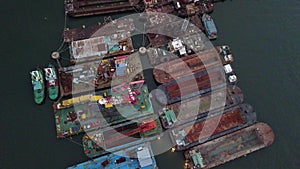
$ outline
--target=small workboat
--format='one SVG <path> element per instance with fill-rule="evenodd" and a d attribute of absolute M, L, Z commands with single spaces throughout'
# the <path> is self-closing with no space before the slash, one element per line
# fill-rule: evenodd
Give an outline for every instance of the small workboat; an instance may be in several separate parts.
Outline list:
<path fill-rule="evenodd" d="M 47 68 L 44 68 L 45 74 L 45 78 L 47 82 L 47 87 L 49 98 L 52 100 L 56 100 L 58 98 L 59 92 L 59 88 L 57 75 L 55 69 L 55 67 L 51 64 L 49 64 Z"/>
<path fill-rule="evenodd" d="M 33 87 L 34 99 L 35 103 L 40 104 L 44 101 L 45 97 L 45 90 L 44 81 L 43 77 L 42 70 L 38 69 L 36 70 L 34 70 L 30 72 L 31 76 L 31 79 Z"/>
<path fill-rule="evenodd" d="M 202 21 L 205 27 L 206 31 L 206 33 L 209 39 L 212 40 L 217 38 L 217 29 L 213 20 L 211 16 L 207 14 L 203 14 L 202 19 Z"/>

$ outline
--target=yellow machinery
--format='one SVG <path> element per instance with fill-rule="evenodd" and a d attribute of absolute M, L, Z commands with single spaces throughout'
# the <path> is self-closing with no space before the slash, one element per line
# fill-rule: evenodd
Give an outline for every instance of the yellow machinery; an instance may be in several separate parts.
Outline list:
<path fill-rule="evenodd" d="M 87 95 L 76 97 L 62 101 L 62 106 L 67 107 L 67 106 L 71 106 L 75 104 L 83 103 L 89 101 L 97 101 L 103 98 L 102 96 L 98 96 L 89 94 L 90 95 Z"/>

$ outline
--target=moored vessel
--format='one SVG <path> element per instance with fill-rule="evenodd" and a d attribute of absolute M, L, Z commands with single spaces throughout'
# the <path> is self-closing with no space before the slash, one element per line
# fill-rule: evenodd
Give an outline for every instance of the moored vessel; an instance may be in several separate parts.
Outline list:
<path fill-rule="evenodd" d="M 146 8 L 146 12 L 157 12 L 171 14 L 173 13 L 175 8 L 174 7 L 173 5 L 165 5 L 163 6 L 157 6 L 154 8 Z"/>
<path fill-rule="evenodd" d="M 79 134 L 83 132 L 83 129 L 80 123 L 79 119 L 81 119 L 90 118 L 88 112 L 86 105 L 80 105 L 76 107 L 76 110 L 74 106 L 73 106 L 55 111 L 54 118 L 55 116 L 55 122 L 56 132 L 57 138 L 64 138 Z"/>
<path fill-rule="evenodd" d="M 40 104 L 44 101 L 45 97 L 45 86 L 44 81 L 43 74 L 42 70 L 38 68 L 37 70 L 34 70 L 30 72 L 31 77 L 31 81 L 33 88 L 33 90 L 34 100 L 36 104 Z"/>
<path fill-rule="evenodd" d="M 176 150 L 185 150 L 194 146 L 225 135 L 241 129 L 253 124 L 256 122 L 256 114 L 251 105 L 245 104 L 241 104 L 243 105 L 236 106 L 223 111 L 224 110 L 219 110 L 219 112 L 214 114 L 209 114 L 209 116 L 205 117 L 183 125 L 173 129 L 170 133 L 171 140 L 175 145 Z"/>
<path fill-rule="evenodd" d="M 138 144 L 123 150 L 110 154 L 99 157 L 92 160 L 87 161 L 67 168 L 68 169 L 97 169 L 101 168 L 110 169 L 128 169 L 132 168 L 149 169 L 156 169 L 158 168 L 156 162 L 150 143 L 144 143 L 142 144 Z"/>
<path fill-rule="evenodd" d="M 220 56 L 223 60 L 222 61 L 226 63 L 227 64 L 228 64 L 234 61 L 234 58 L 230 48 L 228 45 L 223 45 L 221 46 L 217 46 L 216 49 Z"/>
<path fill-rule="evenodd" d="M 213 91 L 221 88 L 226 86 L 227 84 L 226 76 L 223 71 L 223 68 L 219 67 L 217 67 L 212 69 L 199 72 L 195 74 L 186 76 L 160 85 L 158 88 L 161 92 L 155 92 L 155 97 L 159 103 L 164 104 L 170 104 L 196 96 L 200 95 L 203 96 L 208 94 Z"/>
<path fill-rule="evenodd" d="M 190 18 L 191 23 L 192 23 L 198 28 L 202 31 L 205 31 L 205 29 L 201 19 L 199 15 L 194 15 L 191 17 Z"/>
<path fill-rule="evenodd" d="M 211 13 L 214 11 L 215 7 L 213 3 L 209 1 L 193 1 L 195 2 L 187 1 L 183 1 L 181 4 L 180 1 L 177 0 L 173 2 L 177 3 L 175 4 L 176 8 L 178 11 L 178 15 L 182 17 L 187 17 L 195 15 L 201 15 L 207 13 Z"/>
<path fill-rule="evenodd" d="M 207 44 L 204 40 L 203 36 L 205 36 L 203 33 L 203 35 L 195 33 L 181 38 L 173 39 L 173 41 L 169 40 L 167 41 L 172 41 L 159 48 L 151 48 L 147 50 L 147 55 L 151 64 L 154 66 L 157 66 L 175 62 L 176 63 L 177 62 L 172 60 L 175 60 L 180 58 L 184 61 L 186 56 L 188 60 L 188 58 L 194 56 L 198 56 L 200 60 L 201 59 L 206 57 L 204 56 L 209 54 L 213 56 L 217 53 L 218 53 L 220 57 L 223 64 L 225 64 L 223 63 L 229 64 L 234 61 L 233 55 L 228 45 L 217 46 L 214 48 Z M 184 52 L 185 51 L 183 55 L 182 55 L 177 51 L 182 48 Z M 174 44 L 181 44 L 176 47 L 172 46 Z M 219 58 L 215 61 L 220 60 Z M 178 61 L 182 61 L 181 60 L 177 60 L 178 63 Z M 177 48 L 177 50 L 174 49 Z M 170 50 L 165 50 L 168 49 Z"/>
<path fill-rule="evenodd" d="M 67 28 L 65 29 L 63 34 L 64 38 L 64 42 L 69 44 L 73 41 L 75 41 L 92 38 L 94 37 L 105 36 L 116 34 L 116 32 L 130 32 L 136 29 L 132 19 L 116 19 L 106 24 L 104 23 L 99 23 L 95 25 L 89 26 L 82 25 L 84 26 L 77 28 Z M 119 34 L 119 36 L 121 35 L 123 34 Z"/>
<path fill-rule="evenodd" d="M 115 125 L 126 122 L 126 121 L 140 118 L 151 115 L 154 113 L 147 86 L 144 82 L 144 80 L 132 82 L 128 84 L 123 84 L 116 86 L 111 89 L 101 90 L 96 92 L 92 94 L 83 95 L 69 99 L 63 100 L 54 104 L 53 106 L 55 114 L 57 135 L 59 138 L 81 133 L 82 130 L 87 131 L 92 131 L 98 129 L 104 128 L 111 125 Z"/>
<path fill-rule="evenodd" d="M 185 168 L 203 169 L 207 169 L 215 167 L 235 159 L 246 155 L 250 153 L 266 147 L 271 145 L 274 141 L 275 136 L 271 128 L 267 124 L 263 123 L 257 123 L 253 125 L 243 129 L 210 141 L 187 150 L 184 154 L 186 161 Z"/>
<path fill-rule="evenodd" d="M 154 120 L 158 117 L 153 116 L 149 116 L 144 118 L 138 119 L 118 125 L 112 127 L 104 128 L 106 129 L 90 132 L 83 137 L 83 145 L 85 154 L 89 157 L 96 157 L 104 154 L 108 152 L 115 152 L 122 149 L 125 149 L 131 146 L 156 139 L 158 138 L 162 130 L 159 120 Z"/>
<path fill-rule="evenodd" d="M 65 10 L 67 14 L 73 17 L 77 17 L 86 16 L 96 15 L 112 13 L 120 12 L 131 11 L 135 10 L 137 7 L 140 11 L 144 8 L 144 4 L 139 0 L 65 0 Z"/>
<path fill-rule="evenodd" d="M 205 31 L 209 39 L 212 40 L 217 38 L 217 29 L 213 20 L 211 16 L 207 14 L 203 14 L 202 19 L 203 25 L 204 23 L 205 29 L 207 31 Z"/>
<path fill-rule="evenodd" d="M 70 45 L 70 59 L 72 63 L 76 63 L 85 62 L 89 61 L 96 60 L 98 61 L 102 59 L 107 58 L 114 56 L 117 56 L 129 54 L 134 52 L 134 50 L 131 37 L 131 33 L 126 31 L 127 32 L 120 32 L 108 35 L 102 36 L 93 37 L 88 39 L 84 39 L 75 41 L 72 41 Z M 102 32 L 102 29 L 100 29 L 100 32 Z"/>
<path fill-rule="evenodd" d="M 47 82 L 47 87 L 48 95 L 51 100 L 56 100 L 58 98 L 59 94 L 59 88 L 58 79 L 55 68 L 52 64 L 49 64 L 47 68 L 44 68 L 45 76 L 45 78 Z"/>
<path fill-rule="evenodd" d="M 243 92 L 238 86 L 234 86 L 228 85 L 225 89 L 221 89 L 214 91 L 208 95 L 201 97 L 197 96 L 183 101 L 168 105 L 160 112 L 160 117 L 163 127 L 167 129 L 173 127 L 179 126 L 186 123 L 202 118 L 207 117 L 208 113 L 213 114 L 220 113 L 220 110 L 227 109 L 237 105 L 243 103 Z"/>
<path fill-rule="evenodd" d="M 68 99 L 60 100 L 59 102 L 55 102 L 53 105 L 57 138 L 64 138 L 83 133 L 84 131 L 88 131 L 96 129 L 102 124 L 99 117 L 99 111 L 91 112 L 90 113 L 90 109 L 89 109 L 92 104 L 96 104 L 98 100 L 102 98 L 102 96 L 98 95 L 86 94 L 88 95 L 84 95 Z M 87 124 L 91 127 L 87 128 L 84 128 L 83 124 Z"/>
<path fill-rule="evenodd" d="M 210 49 L 199 53 L 187 56 L 167 62 L 161 64 L 156 66 L 153 71 L 153 73 L 155 80 L 159 83 L 164 83 L 179 79 L 180 78 L 188 75 L 192 75 L 199 72 L 216 67 L 229 64 L 233 61 L 233 59 L 232 55 L 226 54 L 221 54 L 223 48 L 225 48 L 225 46 L 221 46 L 214 49 Z M 220 53 L 215 49 L 217 49 L 221 52 Z"/>
<path fill-rule="evenodd" d="M 78 64 L 68 67 L 60 68 L 58 72 L 60 80 L 59 82 L 62 96 L 67 96 L 72 94 L 76 94 L 103 89 L 105 88 L 112 87 L 124 83 L 128 83 L 132 80 L 135 81 L 144 79 L 144 76 L 142 72 L 142 68 L 140 59 L 137 54 L 133 54 L 128 56 L 124 55 L 119 56 L 111 58 L 103 59 L 99 61 L 92 61 L 84 63 Z"/>

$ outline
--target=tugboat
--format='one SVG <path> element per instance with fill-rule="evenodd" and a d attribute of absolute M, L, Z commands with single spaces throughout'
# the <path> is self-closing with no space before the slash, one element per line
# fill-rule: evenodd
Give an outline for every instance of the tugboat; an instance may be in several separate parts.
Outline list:
<path fill-rule="evenodd" d="M 45 88 L 43 78 L 42 70 L 38 69 L 30 72 L 31 76 L 32 85 L 33 85 L 34 100 L 36 104 L 40 104 L 44 101 L 45 95 Z"/>
<path fill-rule="evenodd" d="M 47 82 L 47 87 L 49 98 L 52 100 L 56 100 L 58 96 L 59 92 L 59 90 L 58 79 L 55 71 L 55 67 L 51 64 L 49 64 L 47 68 L 44 68 L 45 74 L 45 78 Z"/>
<path fill-rule="evenodd" d="M 205 27 L 206 31 L 206 33 L 209 39 L 212 40 L 217 38 L 217 30 L 214 22 L 211 16 L 207 14 L 203 14 L 202 19 L 202 21 Z"/>

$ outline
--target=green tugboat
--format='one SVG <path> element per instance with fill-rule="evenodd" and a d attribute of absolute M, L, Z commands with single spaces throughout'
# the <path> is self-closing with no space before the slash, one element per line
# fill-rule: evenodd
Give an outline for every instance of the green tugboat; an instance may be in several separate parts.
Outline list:
<path fill-rule="evenodd" d="M 52 100 L 56 100 L 59 94 L 59 90 L 58 79 L 55 71 L 55 67 L 51 64 L 49 64 L 47 68 L 44 68 L 45 74 L 45 78 L 47 82 L 47 87 L 49 98 Z"/>
<path fill-rule="evenodd" d="M 42 70 L 38 69 L 30 72 L 31 76 L 31 79 L 33 87 L 34 99 L 35 103 L 40 104 L 44 101 L 45 95 L 45 88 L 43 78 Z"/>

